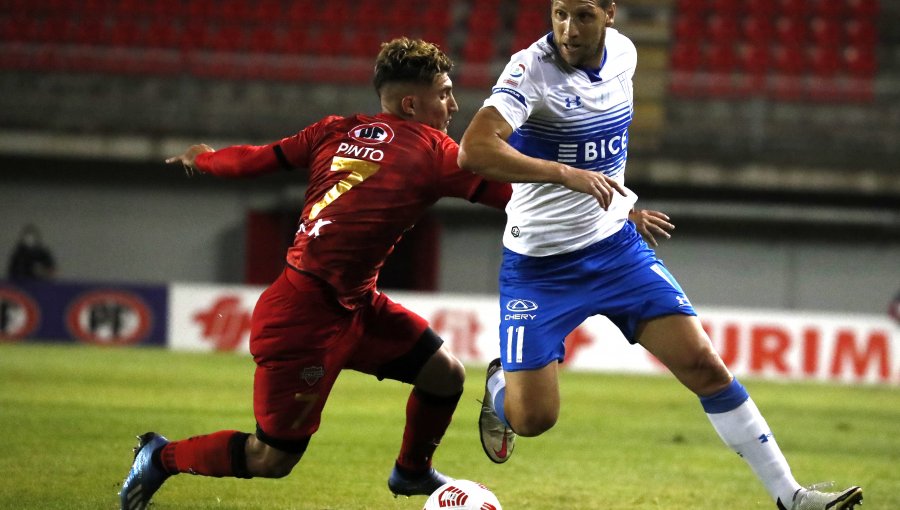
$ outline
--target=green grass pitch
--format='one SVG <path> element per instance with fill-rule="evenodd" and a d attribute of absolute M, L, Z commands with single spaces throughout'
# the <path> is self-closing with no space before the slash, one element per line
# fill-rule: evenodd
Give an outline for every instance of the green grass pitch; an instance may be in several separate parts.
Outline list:
<path fill-rule="evenodd" d="M 31 344 L 0 344 L 0 428 L 5 442 L 0 449 L 0 509 L 118 509 L 117 490 L 129 467 L 136 434 L 153 429 L 174 440 L 224 429 L 254 430 L 251 402 L 252 360 L 242 355 L 178 353 L 155 349 L 119 349 Z M 476 426 L 484 367 L 471 367 L 461 404 L 434 463 L 450 476 L 481 481 L 493 489 L 506 510 L 531 509 L 768 509 L 775 508 L 744 462 L 721 443 L 694 397 L 672 378 L 567 372 L 562 375 L 563 410 L 558 425 L 540 438 L 520 438 L 514 458 L 500 467 L 489 462 L 481 450 Z M 280 480 L 218 479 L 181 475 L 168 480 L 154 500 L 156 510 L 295 509 L 299 510 L 352 509 L 420 510 L 425 497 L 393 498 L 385 484 L 399 445 L 408 386 L 347 372 L 340 378 L 307 454 L 290 476 Z M 895 387 L 860 387 L 806 383 L 743 381 L 766 416 L 801 484 L 835 480 L 838 485 L 861 484 L 865 490 L 865 509 L 900 509 L 900 391 Z"/>

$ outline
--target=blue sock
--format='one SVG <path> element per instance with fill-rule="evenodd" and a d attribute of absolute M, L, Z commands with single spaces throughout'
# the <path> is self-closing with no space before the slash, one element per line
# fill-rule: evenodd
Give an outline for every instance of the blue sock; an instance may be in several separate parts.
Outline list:
<path fill-rule="evenodd" d="M 711 414 L 715 414 L 727 412 L 737 408 L 750 398 L 748 393 L 735 377 L 729 386 L 717 393 L 704 397 L 700 397 L 700 401 L 706 413 Z"/>

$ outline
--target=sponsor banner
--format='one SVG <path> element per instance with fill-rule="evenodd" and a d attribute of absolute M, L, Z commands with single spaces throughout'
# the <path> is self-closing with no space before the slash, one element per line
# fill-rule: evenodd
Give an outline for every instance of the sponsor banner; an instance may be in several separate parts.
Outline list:
<path fill-rule="evenodd" d="M 167 287 L 163 286 L 100 284 L 77 282 L 1 282 L 0 287 L 0 341 L 10 342 L 32 340 L 65 342 L 72 341 L 101 345 L 166 344 Z"/>
<path fill-rule="evenodd" d="M 699 308 L 702 322 L 714 345 L 735 374 L 744 377 L 900 385 L 900 326 L 886 317 L 861 315 L 838 315 L 809 312 L 788 312 L 745 309 Z M 189 285 L 173 285 L 171 292 L 170 344 L 175 349 L 248 351 L 250 315 L 262 288 Z M 479 296 L 394 292 L 386 292 L 391 298 L 424 317 L 444 340 L 455 355 L 465 362 L 484 364 L 499 355 L 499 324 L 500 304 L 495 298 Z M 628 343 L 616 327 L 604 317 L 592 317 L 566 337 L 566 368 L 574 369 L 644 373 L 665 373 L 666 369 L 642 348 Z M 504 304 L 503 313 L 540 314 L 526 299 Z"/>
<path fill-rule="evenodd" d="M 169 298 L 170 306 L 169 335 L 169 344 L 173 349 L 197 351 L 230 351 L 249 352 L 250 319 L 254 306 L 264 287 L 185 284 L 172 284 L 170 288 Z"/>

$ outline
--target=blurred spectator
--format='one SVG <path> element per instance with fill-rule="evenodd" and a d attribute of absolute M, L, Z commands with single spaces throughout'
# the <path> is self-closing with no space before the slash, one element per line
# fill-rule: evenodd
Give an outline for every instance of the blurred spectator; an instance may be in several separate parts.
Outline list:
<path fill-rule="evenodd" d="M 888 310 L 889 315 L 900 325 L 900 292 L 899 290 L 890 304 Z"/>
<path fill-rule="evenodd" d="M 8 270 L 8 276 L 10 280 L 44 280 L 54 278 L 56 270 L 56 263 L 49 249 L 43 245 L 38 228 L 32 224 L 28 224 L 23 227 L 17 243 L 10 258 Z"/>

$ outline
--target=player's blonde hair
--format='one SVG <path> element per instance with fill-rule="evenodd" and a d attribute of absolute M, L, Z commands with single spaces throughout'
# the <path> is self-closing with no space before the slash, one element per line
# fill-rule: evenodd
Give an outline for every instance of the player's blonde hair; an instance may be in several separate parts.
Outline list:
<path fill-rule="evenodd" d="M 419 83 L 426 85 L 431 85 L 435 77 L 441 74 L 449 72 L 453 66 L 452 60 L 438 48 L 435 44 L 418 39 L 411 39 L 404 36 L 381 44 L 381 49 L 376 59 L 373 83 L 376 90 L 380 95 L 382 87 L 387 83 L 394 82 Z"/>

